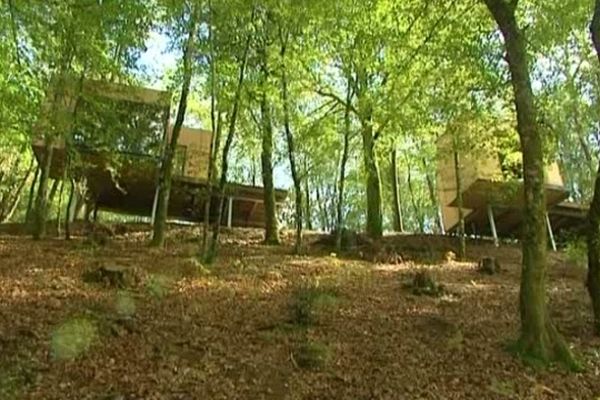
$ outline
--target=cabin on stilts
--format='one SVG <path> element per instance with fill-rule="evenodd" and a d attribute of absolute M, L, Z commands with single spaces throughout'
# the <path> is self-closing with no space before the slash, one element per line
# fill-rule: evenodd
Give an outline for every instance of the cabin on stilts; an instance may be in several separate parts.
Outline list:
<path fill-rule="evenodd" d="M 494 133 L 479 135 L 464 135 L 457 141 L 457 132 L 447 132 L 437 140 L 437 171 L 436 176 L 438 197 L 440 201 L 443 223 L 446 233 L 456 233 L 459 229 L 459 193 L 457 189 L 459 180 L 466 234 L 474 236 L 493 238 L 497 246 L 501 237 L 519 239 L 523 220 L 523 210 L 524 202 L 521 160 L 514 160 L 514 154 L 520 154 L 516 149 L 512 149 L 512 162 L 507 162 L 506 150 L 495 145 Z M 581 230 L 585 225 L 588 207 L 569 201 L 569 193 L 565 186 L 557 163 L 551 163 L 546 166 L 544 178 L 547 210 L 546 221 L 550 245 L 556 250 L 556 235 L 571 230 Z M 457 181 L 457 171 L 461 177 Z"/>
<path fill-rule="evenodd" d="M 94 209 L 151 218 L 154 214 L 158 191 L 159 173 L 165 149 L 172 131 L 170 123 L 171 92 L 97 81 L 72 79 L 62 81 L 60 90 L 50 91 L 46 97 L 45 112 L 39 119 L 36 129 L 39 134 L 32 144 L 38 162 L 43 163 L 50 145 L 52 149 L 50 176 L 54 179 L 72 179 L 85 183 L 87 201 Z M 182 127 L 174 160 L 173 179 L 168 213 L 170 220 L 202 222 L 209 192 L 208 169 L 212 131 Z M 221 223 L 230 227 L 264 227 L 263 188 L 246 184 L 230 183 L 225 187 L 226 207 Z M 210 215 L 212 223 L 217 216 L 218 190 L 213 183 Z M 287 191 L 276 190 L 276 202 L 281 206 L 287 195 Z"/>

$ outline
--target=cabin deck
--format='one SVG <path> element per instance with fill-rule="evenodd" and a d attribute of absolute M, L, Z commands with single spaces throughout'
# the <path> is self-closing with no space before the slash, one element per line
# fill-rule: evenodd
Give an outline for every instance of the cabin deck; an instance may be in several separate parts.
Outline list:
<path fill-rule="evenodd" d="M 106 156 L 100 153 L 79 150 L 81 157 L 87 166 L 83 172 L 91 195 L 95 200 L 98 209 L 126 214 L 151 217 L 152 213 L 158 179 L 159 168 L 158 161 L 151 157 L 130 154 L 120 155 L 120 167 L 113 177 L 110 168 L 106 168 Z M 225 187 L 226 205 L 222 223 L 227 226 L 240 227 L 263 227 L 265 213 L 263 199 L 263 188 L 235 183 L 230 183 Z M 200 222 L 204 221 L 204 209 L 208 191 L 207 180 L 198 178 L 176 175 L 173 179 L 168 212 L 169 218 L 188 221 Z M 65 157 L 64 147 L 54 146 L 51 168 L 51 178 L 61 179 L 64 173 Z M 210 216 L 212 222 L 216 220 L 218 203 L 218 188 L 213 186 Z M 43 159 L 45 150 L 42 143 L 38 142 L 33 147 L 39 162 Z M 284 202 L 288 192 L 283 190 L 275 190 L 277 204 Z"/>

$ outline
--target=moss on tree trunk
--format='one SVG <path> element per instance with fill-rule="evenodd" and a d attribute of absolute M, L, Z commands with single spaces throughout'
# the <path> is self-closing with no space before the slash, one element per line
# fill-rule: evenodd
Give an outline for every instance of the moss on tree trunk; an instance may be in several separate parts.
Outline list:
<path fill-rule="evenodd" d="M 373 133 L 373 128 L 369 117 L 363 122 L 363 126 L 361 130 L 363 142 L 363 159 L 366 177 L 367 211 L 366 231 L 369 236 L 374 239 L 382 238 L 383 233 L 382 206 L 380 176 L 375 149 L 376 142 Z"/>
<path fill-rule="evenodd" d="M 45 144 L 44 158 L 40 169 L 41 169 L 35 204 L 33 216 L 33 221 L 32 232 L 34 240 L 40 240 L 45 236 L 46 230 L 47 212 L 48 198 L 47 193 L 53 154 L 53 148 L 51 139 L 47 138 Z"/>
<path fill-rule="evenodd" d="M 278 227 L 275 193 L 273 174 L 273 130 L 271 108 L 268 97 L 268 85 L 270 72 L 269 69 L 266 39 L 265 37 L 259 51 L 262 85 L 263 90 L 261 96 L 260 103 L 262 123 L 262 146 L 261 157 L 262 177 L 264 190 L 265 224 L 265 243 L 273 245 L 279 244 Z"/>
<path fill-rule="evenodd" d="M 402 233 L 404 230 L 402 213 L 401 198 L 399 183 L 398 169 L 397 156 L 397 149 L 395 143 L 394 144 L 391 153 L 391 172 L 392 184 L 393 200 L 394 222 L 394 231 Z"/>
<path fill-rule="evenodd" d="M 588 255 L 588 264 L 587 287 L 591 300 L 594 317 L 594 329 L 596 334 L 600 334 L 600 165 L 595 181 L 594 195 L 591 203 L 588 218 L 589 223 L 587 235 Z"/>
<path fill-rule="evenodd" d="M 537 119 L 537 112 L 530 80 L 526 41 L 515 17 L 516 2 L 507 2 L 503 0 L 485 0 L 486 5 L 497 23 L 504 38 L 514 95 L 517 114 L 517 129 L 519 134 L 523 159 L 524 191 L 525 202 L 522 241 L 523 260 L 520 293 L 521 332 L 517 345 L 517 351 L 527 360 L 543 365 L 553 362 L 559 362 L 571 368 L 579 368 L 565 342 L 552 323 L 547 309 L 546 298 L 547 238 L 545 220 L 546 206 L 545 197 L 543 145 Z"/>
<path fill-rule="evenodd" d="M 587 234 L 588 256 L 588 265 L 587 288 L 590 296 L 594 318 L 594 330 L 597 335 L 600 335 L 600 163 L 596 174 L 593 198 L 590 205 L 588 220 L 589 224 Z M 600 0 L 596 0 L 593 17 L 590 27 L 593 43 L 600 62 Z"/>

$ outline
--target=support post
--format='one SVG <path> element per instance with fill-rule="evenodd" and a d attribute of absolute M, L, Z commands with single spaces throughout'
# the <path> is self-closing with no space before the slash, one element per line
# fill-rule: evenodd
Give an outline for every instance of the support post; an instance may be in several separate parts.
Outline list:
<path fill-rule="evenodd" d="M 557 251 L 557 246 L 554 235 L 548 212 L 545 215 L 548 232 L 551 246 L 553 251 Z"/>
<path fill-rule="evenodd" d="M 70 205 L 67 209 L 67 214 L 68 222 L 72 224 L 75 220 L 77 212 L 77 206 L 80 201 L 80 194 L 76 187 L 76 183 L 73 183 L 72 191 L 72 197 Z"/>
<path fill-rule="evenodd" d="M 96 224 L 97 222 L 98 217 L 99 205 L 97 200 L 95 200 L 93 208 L 92 219 L 93 219 L 93 223 Z"/>
<path fill-rule="evenodd" d="M 156 187 L 151 214 L 151 225 L 154 225 L 157 211 L 158 203 L 158 199 L 159 195 L 160 185 L 157 185 Z"/>
<path fill-rule="evenodd" d="M 488 216 L 489 222 L 491 228 L 492 234 L 494 241 L 494 245 L 499 248 L 499 241 L 496 226 L 493 210 L 492 206 L 488 204 L 487 209 Z"/>
<path fill-rule="evenodd" d="M 234 198 L 230 197 L 228 199 L 228 204 L 227 208 L 228 212 L 227 217 L 227 226 L 228 228 L 232 228 L 232 222 L 233 204 L 233 199 Z"/>

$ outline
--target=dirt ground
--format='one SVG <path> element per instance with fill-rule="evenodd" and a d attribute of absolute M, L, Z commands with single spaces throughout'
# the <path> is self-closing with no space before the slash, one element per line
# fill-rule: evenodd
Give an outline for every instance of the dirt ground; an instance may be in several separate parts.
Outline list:
<path fill-rule="evenodd" d="M 577 375 L 557 367 L 538 372 L 515 358 L 506 348 L 518 333 L 518 302 L 520 250 L 509 244 L 496 249 L 490 243 L 469 243 L 470 262 L 461 263 L 446 259 L 445 254 L 455 246 L 451 238 L 399 236 L 384 239 L 404 261 L 388 264 L 360 260 L 360 252 L 351 257 L 333 254 L 324 245 L 311 245 L 304 256 L 292 256 L 290 236 L 282 247 L 270 248 L 260 245 L 261 231 L 241 230 L 226 232 L 221 256 L 213 266 L 203 267 L 191 259 L 198 250 L 198 230 L 191 228 L 172 228 L 165 251 L 147 248 L 148 232 L 131 229 L 102 246 L 94 246 L 83 238 L 35 242 L 14 232 L 0 234 L 0 399 L 475 399 L 597 399 L 600 395 L 600 341 L 592 336 L 589 306 L 583 284 L 585 270 L 566 263 L 560 254 L 551 254 L 548 291 L 553 319 L 587 369 Z M 294 323 L 294 298 L 306 286 L 334 293 L 335 301 L 320 310 L 315 321 L 301 326 Z M 416 270 L 428 269 L 445 290 L 441 297 L 416 296 L 405 286 Z M 117 288 L 84 278 L 101 266 L 128 269 L 134 278 L 126 287 Z M 493 277 L 478 273 L 476 262 L 483 256 L 496 256 L 503 270 Z M 324 361 L 311 369 L 302 365 L 302 350 L 310 342 Z"/>

